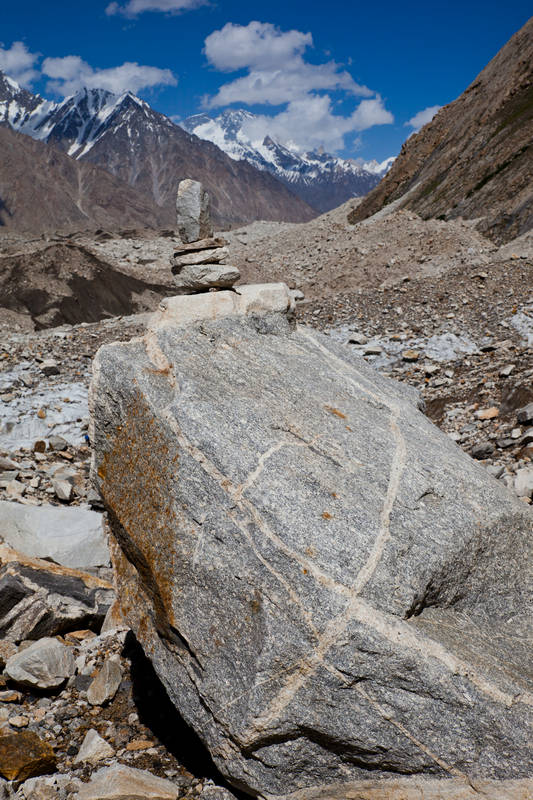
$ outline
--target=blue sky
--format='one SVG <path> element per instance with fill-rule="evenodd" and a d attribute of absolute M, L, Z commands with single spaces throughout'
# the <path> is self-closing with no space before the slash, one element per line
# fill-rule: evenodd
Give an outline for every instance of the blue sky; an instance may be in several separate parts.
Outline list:
<path fill-rule="evenodd" d="M 270 133 L 303 149 L 321 144 L 346 156 L 380 160 L 397 153 L 406 137 L 433 109 L 455 99 L 515 31 L 527 21 L 531 11 L 531 2 L 483 0 L 436 2 L 348 2 L 344 0 L 271 0 L 263 5 L 237 0 L 93 0 L 89 1 L 3 0 L 0 28 L 0 67 L 35 91 L 57 100 L 84 83 L 119 90 L 130 88 L 161 112 L 178 119 L 203 111 L 214 115 L 227 107 L 245 107 L 259 114 L 254 134 Z"/>

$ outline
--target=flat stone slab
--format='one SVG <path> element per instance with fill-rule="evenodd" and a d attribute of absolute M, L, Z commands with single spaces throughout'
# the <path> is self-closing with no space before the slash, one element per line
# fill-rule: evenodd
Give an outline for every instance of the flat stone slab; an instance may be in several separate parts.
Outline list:
<path fill-rule="evenodd" d="M 206 264 L 213 263 L 211 264 L 220 263 L 229 256 L 229 250 L 225 247 L 219 247 L 215 249 L 204 249 L 197 251 L 180 254 L 174 254 L 171 270 L 174 274 L 179 273 L 180 269 L 185 266 L 190 265 Z"/>
<path fill-rule="evenodd" d="M 90 781 L 82 786 L 77 796 L 78 800 L 141 800 L 141 798 L 149 800 L 177 800 L 180 792 L 178 787 L 168 780 L 160 778 L 146 771 L 119 764 L 114 766 L 100 769 L 92 775 Z"/>
<path fill-rule="evenodd" d="M 148 325 L 149 331 L 164 327 L 178 327 L 187 326 L 194 321 L 220 319 L 226 317 L 237 317 L 249 315 L 263 315 L 280 312 L 285 313 L 295 306 L 290 291 L 284 283 L 275 284 L 240 285 L 235 291 L 222 291 L 190 296 L 179 295 L 167 298 L 161 301 L 158 311 L 154 313 Z"/>
<path fill-rule="evenodd" d="M 191 292 L 206 291 L 212 288 L 217 288 L 226 289 L 231 287 L 240 279 L 240 272 L 235 266 L 210 263 L 200 264 L 182 266 L 173 270 L 175 285 L 179 289 Z"/>
<path fill-rule="evenodd" d="M 447 788 L 485 785 L 500 799 L 511 781 L 523 782 L 532 775 L 531 562 L 533 514 L 424 416 L 415 390 L 380 376 L 351 349 L 273 312 L 241 316 L 215 294 L 214 307 L 200 303 L 185 322 L 188 306 L 170 300 L 146 338 L 103 347 L 96 356 L 90 396 L 93 473 L 112 518 L 114 561 L 122 610 L 183 718 L 196 730 L 229 781 L 257 798 L 376 797 L 397 779 L 438 780 Z M 357 793 L 370 774 L 375 785 Z"/>
<path fill-rule="evenodd" d="M 109 555 L 102 514 L 91 510 L 77 507 L 68 508 L 36 506 L 27 506 L 0 500 L 0 538 L 15 549 L 26 555 L 41 558 L 50 558 L 59 564 L 69 567 L 83 568 L 109 565 Z"/>

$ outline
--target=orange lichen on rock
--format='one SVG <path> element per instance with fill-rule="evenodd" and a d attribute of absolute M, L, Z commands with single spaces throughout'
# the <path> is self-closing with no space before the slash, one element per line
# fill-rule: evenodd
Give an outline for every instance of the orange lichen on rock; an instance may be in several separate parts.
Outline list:
<path fill-rule="evenodd" d="M 171 453 L 165 438 L 148 406 L 138 393 L 128 409 L 127 419 L 115 429 L 111 447 L 97 467 L 97 473 L 101 481 L 101 492 L 108 508 L 113 532 L 127 560 L 134 564 L 144 590 L 149 597 L 155 611 L 157 629 L 164 636 L 169 624 L 173 625 L 172 596 L 172 577 L 175 572 L 174 556 L 175 552 L 174 540 L 181 523 L 174 507 L 172 490 L 179 458 L 177 452 Z"/>

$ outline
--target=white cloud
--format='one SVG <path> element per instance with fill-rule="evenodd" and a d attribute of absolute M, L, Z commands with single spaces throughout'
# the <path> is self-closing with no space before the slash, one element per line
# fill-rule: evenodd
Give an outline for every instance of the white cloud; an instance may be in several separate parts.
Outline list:
<path fill-rule="evenodd" d="M 123 5 L 117 2 L 111 2 L 106 9 L 106 15 L 112 15 L 121 14 L 128 17 L 134 17 L 147 11 L 161 12 L 169 14 L 175 14 L 205 5 L 208 0 L 129 0 Z"/>
<path fill-rule="evenodd" d="M 423 126 L 432 120 L 435 115 L 440 109 L 443 106 L 437 105 L 426 108 L 420 111 L 404 124 L 409 127 L 413 127 L 414 132 L 418 132 Z"/>
<path fill-rule="evenodd" d="M 119 66 L 103 69 L 95 69 L 78 56 L 71 55 L 66 57 L 56 58 L 45 58 L 42 67 L 42 72 L 51 79 L 48 83 L 47 89 L 63 96 L 71 95 L 83 87 L 94 88 L 102 88 L 117 94 L 128 90 L 136 93 L 141 90 L 159 85 L 177 85 L 177 80 L 170 70 L 156 67 L 139 65 L 135 62 L 126 62 Z"/>
<path fill-rule="evenodd" d="M 7 49 L 0 45 L 0 69 L 21 85 L 28 87 L 35 80 L 39 77 L 39 72 L 34 68 L 36 61 L 40 58 L 39 54 L 30 52 L 22 41 L 15 41 L 9 49 Z"/>
<path fill-rule="evenodd" d="M 214 32 L 206 38 L 204 52 L 210 64 L 220 71 L 248 70 L 248 74 L 222 86 L 214 97 L 205 99 L 207 107 L 218 107 L 234 103 L 279 105 L 301 97 L 313 90 L 343 90 L 354 95 L 371 96 L 374 92 L 356 83 L 348 72 L 340 69 L 338 64 L 333 61 L 317 65 L 304 61 L 302 55 L 306 48 L 313 45 L 312 34 L 294 30 L 283 32 L 271 24 L 254 21 L 245 26 L 228 23 L 220 30 Z"/>
<path fill-rule="evenodd" d="M 205 54 L 209 62 L 221 71 L 234 71 L 241 68 L 276 69 L 301 55 L 307 47 L 313 44 L 312 35 L 295 30 L 283 32 L 272 24 L 253 21 L 246 26 L 228 23 L 220 30 L 212 32 L 205 40 Z"/>
<path fill-rule="evenodd" d="M 299 151 L 314 150 L 321 146 L 330 152 L 344 148 L 344 137 L 349 133 L 362 131 L 374 125 L 392 123 L 393 117 L 384 107 L 380 97 L 369 100 L 363 100 L 351 115 L 345 117 L 332 113 L 332 104 L 330 96 L 314 94 L 289 103 L 285 110 L 274 116 L 258 115 L 243 125 L 243 133 L 253 141 L 261 141 L 268 135 L 277 141 Z"/>
<path fill-rule="evenodd" d="M 245 26 L 230 23 L 206 37 L 204 52 L 210 65 L 223 72 L 246 70 L 245 74 L 222 85 L 214 96 L 204 98 L 204 107 L 213 108 L 236 104 L 286 106 L 281 112 L 275 115 L 258 115 L 245 125 L 244 133 L 256 142 L 268 135 L 280 142 L 300 150 L 314 149 L 322 145 L 330 151 L 344 148 L 344 138 L 347 134 L 364 130 L 374 125 L 393 123 L 393 116 L 385 108 L 381 97 L 367 87 L 356 83 L 351 74 L 334 61 L 318 64 L 309 63 L 304 57 L 306 49 L 313 46 L 312 34 L 295 30 L 283 31 L 271 24 L 254 21 Z M 347 117 L 333 113 L 333 100 L 329 92 L 341 92 L 345 98 L 359 96 L 364 98 Z"/>

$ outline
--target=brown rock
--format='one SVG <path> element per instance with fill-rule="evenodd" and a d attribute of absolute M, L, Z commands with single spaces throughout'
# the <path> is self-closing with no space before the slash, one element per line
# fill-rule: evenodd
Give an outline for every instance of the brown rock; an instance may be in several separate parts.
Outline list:
<path fill-rule="evenodd" d="M 499 409 L 496 407 L 492 407 L 487 409 L 482 409 L 477 411 L 475 415 L 478 420 L 488 420 L 496 418 L 499 414 Z"/>
<path fill-rule="evenodd" d="M 410 362 L 414 362 L 418 360 L 420 356 L 419 352 L 411 349 L 410 349 L 408 350 L 407 350 L 402 353 L 402 357 L 403 361 Z"/>
<path fill-rule="evenodd" d="M 54 771 L 56 767 L 56 757 L 51 746 L 39 738 L 37 734 L 31 731 L 24 731 L 0 736 L 0 775 L 8 780 L 24 780 Z"/>

